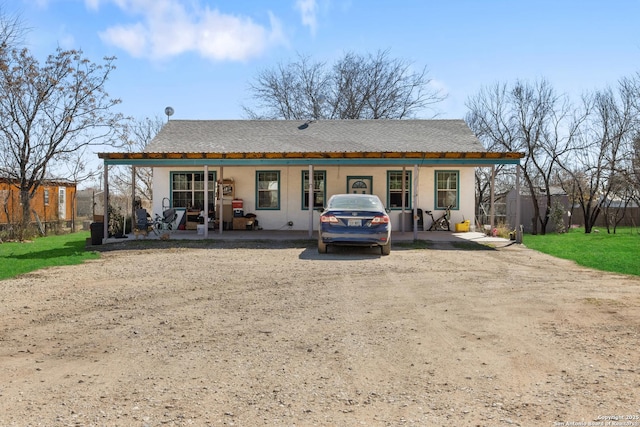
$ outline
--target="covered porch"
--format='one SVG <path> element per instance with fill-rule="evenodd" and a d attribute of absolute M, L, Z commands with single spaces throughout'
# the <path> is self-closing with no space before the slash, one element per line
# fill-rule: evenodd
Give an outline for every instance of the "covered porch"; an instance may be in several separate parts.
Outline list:
<path fill-rule="evenodd" d="M 300 165 L 307 169 L 309 176 L 314 176 L 314 171 L 317 167 L 348 164 L 357 165 L 383 165 L 402 168 L 403 174 L 412 172 L 411 210 L 401 209 L 400 214 L 400 226 L 395 228 L 405 237 L 417 240 L 421 238 L 419 226 L 419 202 L 420 186 L 418 179 L 420 168 L 424 166 L 451 167 L 491 167 L 494 171 L 497 164 L 517 164 L 516 186 L 519 190 L 520 182 L 519 163 L 520 153 L 385 153 L 345 153 L 329 156 L 303 154 L 299 153 L 283 153 L 276 157 L 273 153 L 252 154 L 243 156 L 219 154 L 215 157 L 210 154 L 159 153 L 102 153 L 98 155 L 104 160 L 104 189 L 107 202 L 109 195 L 109 166 L 132 166 L 131 200 L 136 200 L 135 167 L 189 167 L 193 170 L 201 170 L 204 177 L 204 207 L 215 203 L 216 217 L 211 216 L 209 209 L 202 210 L 199 214 L 202 225 L 195 230 L 174 230 L 173 235 L 178 231 L 183 238 L 205 238 L 229 234 L 224 225 L 233 220 L 232 215 L 223 206 L 223 198 L 213 201 L 209 200 L 210 189 L 214 189 L 220 194 L 224 194 L 225 166 L 241 166 L 252 167 L 256 165 L 265 166 Z M 314 214 L 317 209 L 308 209 L 308 224 L 305 238 L 313 238 L 315 225 Z M 265 231 L 300 234 L 298 230 L 262 230 L 252 225 L 250 233 L 256 238 L 256 232 Z M 313 182 L 309 179 L 308 198 L 308 206 L 314 206 L 314 191 Z M 495 226 L 493 203 L 494 182 L 490 184 L 492 197 L 490 215 L 490 228 Z M 104 210 L 104 236 L 108 236 L 108 201 Z M 217 179 L 209 180 L 211 170 L 216 172 Z M 234 230 L 231 234 L 238 238 L 243 231 Z M 517 223 L 521 223 L 517 212 Z M 404 187 L 401 194 L 405 194 Z"/>

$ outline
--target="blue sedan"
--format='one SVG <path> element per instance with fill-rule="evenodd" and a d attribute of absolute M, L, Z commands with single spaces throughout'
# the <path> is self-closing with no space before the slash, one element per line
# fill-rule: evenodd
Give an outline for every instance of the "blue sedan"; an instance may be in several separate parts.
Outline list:
<path fill-rule="evenodd" d="M 380 199 L 376 195 L 356 194 L 338 194 L 332 196 L 320 216 L 320 222 L 318 236 L 318 253 L 326 253 L 328 245 L 369 246 L 377 246 L 381 248 L 382 255 L 389 255 L 391 248 L 391 226 L 390 219 Z"/>

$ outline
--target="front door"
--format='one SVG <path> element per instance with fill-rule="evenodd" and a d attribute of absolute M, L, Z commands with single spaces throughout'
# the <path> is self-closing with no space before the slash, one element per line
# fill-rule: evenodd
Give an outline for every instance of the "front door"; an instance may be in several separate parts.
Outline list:
<path fill-rule="evenodd" d="M 347 187 L 348 193 L 353 194 L 372 194 L 372 177 L 347 177 Z"/>

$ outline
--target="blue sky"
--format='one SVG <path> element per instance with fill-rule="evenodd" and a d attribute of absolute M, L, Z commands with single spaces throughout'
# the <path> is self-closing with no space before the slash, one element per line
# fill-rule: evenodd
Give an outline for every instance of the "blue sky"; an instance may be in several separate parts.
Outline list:
<path fill-rule="evenodd" d="M 330 64 L 346 52 L 365 54 L 388 49 L 392 57 L 412 62 L 417 69 L 427 66 L 433 85 L 447 93 L 449 98 L 436 107 L 440 118 L 465 118 L 465 101 L 485 86 L 518 79 L 533 80 L 544 77 L 560 92 L 569 94 L 576 102 L 582 92 L 616 85 L 617 79 L 640 72 L 640 0 L 575 1 L 571 0 L 492 1 L 470 0 L 225 0 L 18 0 L 4 3 L 2 11 L 18 14 L 30 30 L 27 36 L 28 47 L 42 59 L 58 47 L 82 49 L 93 62 L 100 62 L 104 56 L 117 56 L 116 69 L 107 85 L 109 95 L 122 99 L 121 112 L 135 118 L 163 116 L 166 105 L 175 109 L 174 119 L 239 119 L 244 118 L 241 104 L 252 105 L 247 86 L 260 70 L 295 60 L 300 53 Z M 420 118 L 432 118 L 433 111 L 425 111 Z"/>

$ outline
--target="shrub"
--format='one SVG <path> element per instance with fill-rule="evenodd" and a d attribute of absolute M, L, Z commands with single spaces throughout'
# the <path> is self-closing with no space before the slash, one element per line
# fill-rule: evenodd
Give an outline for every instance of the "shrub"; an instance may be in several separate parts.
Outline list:
<path fill-rule="evenodd" d="M 565 233 L 566 229 L 564 221 L 564 206 L 556 200 L 553 203 L 550 214 L 551 225 L 552 225 L 556 233 Z"/>

